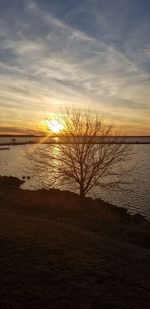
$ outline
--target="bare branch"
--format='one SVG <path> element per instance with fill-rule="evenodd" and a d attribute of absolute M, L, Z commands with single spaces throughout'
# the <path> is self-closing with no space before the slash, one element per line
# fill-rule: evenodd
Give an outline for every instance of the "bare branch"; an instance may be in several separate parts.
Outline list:
<path fill-rule="evenodd" d="M 63 119 L 64 128 L 59 136 L 59 143 L 56 145 L 39 145 L 26 154 L 33 164 L 34 175 L 41 181 L 47 182 L 50 185 L 58 185 L 65 186 L 66 184 L 70 184 L 79 188 L 81 197 L 83 197 L 90 191 L 96 187 L 112 187 L 116 186 L 121 187 L 121 185 L 126 183 L 125 179 L 131 170 L 127 164 L 132 156 L 132 151 L 130 146 L 121 138 L 116 134 L 114 137 L 114 130 L 112 126 L 106 126 L 99 114 L 90 113 L 90 111 L 79 111 L 66 109 Z M 122 177 L 124 181 L 120 181 Z"/>

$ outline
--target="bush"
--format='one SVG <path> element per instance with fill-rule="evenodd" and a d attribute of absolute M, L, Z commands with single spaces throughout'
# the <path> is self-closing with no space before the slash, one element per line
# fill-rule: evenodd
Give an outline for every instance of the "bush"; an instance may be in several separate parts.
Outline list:
<path fill-rule="evenodd" d="M 19 179 L 19 178 L 11 176 L 0 176 L 0 188 L 4 188 L 8 189 L 7 188 L 9 189 L 14 188 L 16 189 L 20 187 L 20 185 L 24 183 L 24 181 Z"/>

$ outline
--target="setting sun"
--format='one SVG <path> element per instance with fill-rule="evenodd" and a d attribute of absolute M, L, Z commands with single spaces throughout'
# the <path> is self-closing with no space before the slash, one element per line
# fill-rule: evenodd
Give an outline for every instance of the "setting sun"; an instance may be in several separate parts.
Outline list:
<path fill-rule="evenodd" d="M 54 133 L 60 133 L 63 129 L 64 125 L 63 127 L 63 123 L 58 120 L 54 119 L 50 120 L 47 121 L 48 129 L 48 130 L 53 132 Z"/>

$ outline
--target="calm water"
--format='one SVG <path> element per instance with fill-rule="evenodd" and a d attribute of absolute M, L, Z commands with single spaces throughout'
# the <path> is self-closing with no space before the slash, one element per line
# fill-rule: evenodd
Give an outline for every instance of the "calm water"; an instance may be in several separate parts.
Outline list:
<path fill-rule="evenodd" d="M 129 213 L 139 213 L 146 217 L 150 219 L 150 159 L 150 144 L 143 145 L 137 144 L 139 145 L 132 145 L 136 153 L 134 156 L 134 162 L 138 163 L 138 168 L 134 172 L 134 183 L 130 187 L 130 191 L 124 191 L 122 192 L 113 190 L 108 192 L 103 189 L 92 193 L 92 197 L 100 197 L 109 202 L 113 204 L 127 208 Z M 25 157 L 24 148 L 23 146 L 16 145 L 14 146 L 8 146 L 11 148 L 8 150 L 0 150 L 0 175 L 12 175 L 21 178 L 22 176 L 27 174 L 25 167 L 30 164 Z M 31 189 L 33 182 L 32 178 L 24 184 L 24 188 Z M 27 147 L 32 147 L 28 145 Z"/>

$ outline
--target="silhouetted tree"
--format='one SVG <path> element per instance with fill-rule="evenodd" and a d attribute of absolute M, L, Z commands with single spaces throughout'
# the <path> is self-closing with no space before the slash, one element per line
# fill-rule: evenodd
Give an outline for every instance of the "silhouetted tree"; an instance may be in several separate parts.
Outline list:
<path fill-rule="evenodd" d="M 125 181 L 120 181 L 120 176 L 125 177 L 125 174 L 129 172 L 129 168 L 123 168 L 124 163 L 131 158 L 131 146 L 123 143 L 123 139 L 116 134 L 112 126 L 105 125 L 104 121 L 100 118 L 99 114 L 93 113 L 89 111 L 66 110 L 63 120 L 64 129 L 60 132 L 56 145 L 52 145 L 48 144 L 44 145 L 39 145 L 32 151 L 28 152 L 28 157 L 33 163 L 33 169 L 35 177 L 37 178 L 39 183 L 41 183 L 45 186 L 54 184 L 62 187 L 68 185 L 79 191 L 81 199 L 85 197 L 89 191 L 96 187 L 108 187 L 121 186 Z"/>

